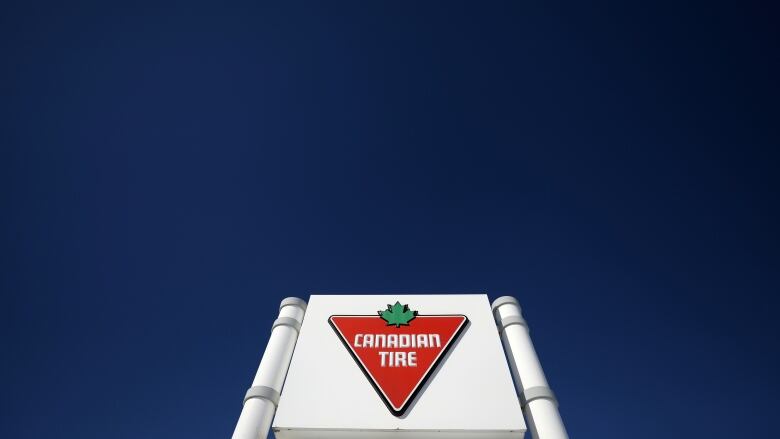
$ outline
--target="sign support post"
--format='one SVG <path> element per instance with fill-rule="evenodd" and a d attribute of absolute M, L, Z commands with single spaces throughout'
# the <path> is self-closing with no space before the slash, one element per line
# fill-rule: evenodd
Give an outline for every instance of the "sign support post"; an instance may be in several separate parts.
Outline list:
<path fill-rule="evenodd" d="M 232 437 L 234 439 L 266 439 L 279 399 L 281 390 L 285 379 L 307 306 L 304 300 L 292 296 L 283 300 L 280 305 L 280 312 L 272 327 L 272 332 L 267 345 L 252 385 L 245 395 L 243 408 Z"/>
<path fill-rule="evenodd" d="M 508 358 L 523 412 L 534 439 L 569 439 L 559 413 L 556 399 L 548 384 L 530 337 L 527 324 L 522 316 L 522 312 L 518 302 L 514 297 L 504 296 L 495 300 L 491 306 L 504 348 Z"/>

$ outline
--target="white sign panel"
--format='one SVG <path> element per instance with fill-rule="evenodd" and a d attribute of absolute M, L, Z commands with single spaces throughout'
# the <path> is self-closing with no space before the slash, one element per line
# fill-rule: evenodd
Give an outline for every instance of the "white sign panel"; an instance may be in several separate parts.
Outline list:
<path fill-rule="evenodd" d="M 526 427 L 488 299 L 486 295 L 311 295 L 273 423 L 274 434 L 279 439 L 340 438 L 486 438 L 523 438 Z"/>

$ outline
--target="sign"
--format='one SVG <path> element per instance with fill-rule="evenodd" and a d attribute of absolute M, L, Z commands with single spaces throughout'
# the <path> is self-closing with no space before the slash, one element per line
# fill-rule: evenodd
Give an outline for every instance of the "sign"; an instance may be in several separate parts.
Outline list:
<path fill-rule="evenodd" d="M 397 301 L 373 315 L 334 315 L 329 317 L 329 323 L 387 407 L 396 416 L 401 416 L 445 357 L 447 352 L 467 325 L 469 319 L 464 315 L 422 315 Z"/>
<path fill-rule="evenodd" d="M 273 433 L 276 439 L 473 439 L 522 439 L 527 429 L 488 297 L 484 294 L 462 294 L 324 295 L 312 294 L 309 299 L 273 420 Z"/>

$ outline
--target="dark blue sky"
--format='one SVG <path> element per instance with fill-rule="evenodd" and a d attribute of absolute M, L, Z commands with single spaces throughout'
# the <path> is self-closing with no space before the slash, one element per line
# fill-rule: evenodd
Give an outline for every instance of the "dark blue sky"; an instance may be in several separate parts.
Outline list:
<path fill-rule="evenodd" d="M 778 14 L 771 2 L 698 3 L 662 2 L 471 2 L 364 2 L 285 5 L 185 2 L 142 6 L 101 1 L 89 4 L 5 2 L 0 7 L 0 162 L 2 229 L 0 438 L 217 438 L 230 436 L 282 298 L 318 292 L 481 292 L 518 297 L 572 438 L 769 437 L 778 409 L 778 186 Z"/>

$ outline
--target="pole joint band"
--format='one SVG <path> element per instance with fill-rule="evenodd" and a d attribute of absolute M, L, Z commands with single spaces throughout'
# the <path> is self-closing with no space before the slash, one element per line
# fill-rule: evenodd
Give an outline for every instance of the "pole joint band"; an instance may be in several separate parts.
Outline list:
<path fill-rule="evenodd" d="M 243 402 L 245 404 L 249 399 L 256 398 L 264 399 L 269 401 L 274 404 L 275 407 L 277 407 L 279 402 L 280 397 L 280 393 L 274 389 L 270 387 L 264 386 L 254 386 L 249 388 L 245 395 Z"/>
<path fill-rule="evenodd" d="M 495 312 L 497 308 L 503 305 L 508 304 L 512 304 L 516 305 L 520 309 L 521 309 L 520 305 L 518 301 L 515 297 L 509 296 L 503 296 L 494 300 L 491 305 L 491 312 Z"/>
<path fill-rule="evenodd" d="M 297 306 L 305 312 L 307 308 L 307 302 L 302 299 L 295 297 L 289 297 L 282 300 L 280 304 L 280 309 L 286 306 Z"/>
<path fill-rule="evenodd" d="M 272 330 L 278 326 L 288 326 L 296 330 L 296 332 L 300 332 L 301 327 L 301 323 L 295 319 L 288 317 L 279 317 L 273 322 Z"/>
<path fill-rule="evenodd" d="M 524 326 L 528 330 L 528 326 L 525 320 L 520 316 L 509 316 L 502 319 L 499 324 L 499 333 L 503 332 L 508 326 L 515 325 L 519 325 Z"/>
<path fill-rule="evenodd" d="M 558 405 L 557 399 L 552 391 L 549 387 L 545 386 L 537 386 L 526 389 L 521 392 L 519 396 L 522 408 L 526 406 L 532 401 L 538 399 L 547 399 L 552 401 L 557 407 Z"/>

